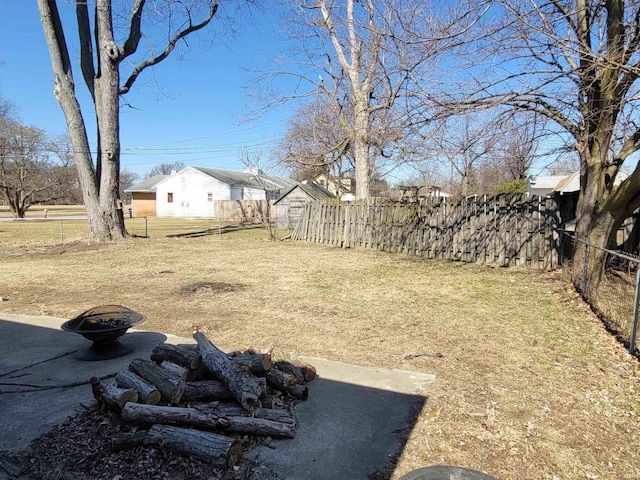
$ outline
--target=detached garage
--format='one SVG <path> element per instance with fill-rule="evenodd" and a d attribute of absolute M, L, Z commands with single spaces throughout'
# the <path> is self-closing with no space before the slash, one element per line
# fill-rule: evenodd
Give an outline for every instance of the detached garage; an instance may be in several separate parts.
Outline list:
<path fill-rule="evenodd" d="M 336 197 L 324 188 L 315 184 L 303 183 L 295 186 L 282 195 L 283 196 L 274 203 L 276 210 L 276 226 L 280 229 L 293 229 L 301 217 L 305 205 L 311 201 L 334 198 Z"/>

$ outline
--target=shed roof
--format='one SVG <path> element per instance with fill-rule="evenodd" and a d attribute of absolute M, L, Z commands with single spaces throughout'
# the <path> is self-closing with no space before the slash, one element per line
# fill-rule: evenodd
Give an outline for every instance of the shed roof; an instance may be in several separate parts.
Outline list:
<path fill-rule="evenodd" d="M 137 192 L 155 192 L 158 184 L 163 180 L 169 176 L 167 175 L 155 175 L 139 183 L 133 185 L 124 191 L 130 193 Z"/>
<path fill-rule="evenodd" d="M 309 195 L 312 199 L 317 200 L 325 199 L 330 198 L 337 198 L 333 194 L 323 187 L 314 183 L 301 183 L 292 187 L 283 194 L 274 204 L 278 203 L 293 191 L 297 188 L 301 189 Z"/>
<path fill-rule="evenodd" d="M 257 174 L 250 172 L 239 172 L 200 167 L 190 167 L 231 186 L 238 186 L 250 188 L 254 188 L 268 190 L 280 190 L 295 187 L 298 183 L 291 179 L 285 177 Z"/>

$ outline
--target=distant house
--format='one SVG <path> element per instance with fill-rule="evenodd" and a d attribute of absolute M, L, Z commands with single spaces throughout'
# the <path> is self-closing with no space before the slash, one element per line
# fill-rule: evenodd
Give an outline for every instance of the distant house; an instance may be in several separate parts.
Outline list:
<path fill-rule="evenodd" d="M 216 217 L 215 200 L 273 200 L 279 198 L 282 193 L 295 186 L 297 182 L 288 178 L 265 175 L 255 172 L 240 172 L 189 166 L 155 181 L 150 182 L 155 177 L 127 189 L 133 196 L 133 217 L 145 216 L 144 212 L 151 211 L 150 203 L 155 202 L 155 215 L 159 217 Z M 138 201 L 144 199 L 146 203 Z"/>
<path fill-rule="evenodd" d="M 556 192 L 561 194 L 565 193 L 576 192 L 580 190 L 580 176 L 579 172 L 575 172 L 568 175 L 538 176 L 530 176 L 528 180 L 528 194 L 533 195 L 546 196 Z M 628 172 L 621 170 L 616 177 L 614 185 L 618 185 L 629 176 Z"/>
<path fill-rule="evenodd" d="M 298 222 L 307 203 L 314 200 L 320 200 L 334 198 L 336 196 L 323 187 L 313 183 L 302 183 L 293 187 L 283 194 L 274 204 L 276 211 L 276 226 L 280 229 L 292 229 Z"/>
<path fill-rule="evenodd" d="M 321 174 L 314 179 L 313 183 L 323 188 L 336 197 L 340 197 L 346 194 L 353 193 L 355 192 L 355 183 L 354 179 L 348 177 L 336 178 L 329 176 L 325 174 Z"/>

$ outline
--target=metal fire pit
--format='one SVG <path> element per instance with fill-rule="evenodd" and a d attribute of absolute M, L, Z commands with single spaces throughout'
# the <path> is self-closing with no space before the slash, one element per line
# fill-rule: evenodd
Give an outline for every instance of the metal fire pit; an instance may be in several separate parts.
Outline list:
<path fill-rule="evenodd" d="M 89 348 L 76 354 L 76 358 L 87 361 L 111 359 L 125 355 L 134 350 L 134 346 L 124 344 L 119 341 L 120 337 L 125 334 L 128 329 L 145 321 L 147 316 L 120 305 L 103 305 L 88 310 L 61 325 L 63 331 L 79 334 L 93 342 Z"/>

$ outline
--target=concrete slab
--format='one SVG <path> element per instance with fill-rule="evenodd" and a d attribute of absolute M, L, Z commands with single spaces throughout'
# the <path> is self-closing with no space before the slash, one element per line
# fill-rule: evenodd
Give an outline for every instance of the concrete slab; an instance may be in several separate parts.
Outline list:
<path fill-rule="evenodd" d="M 299 424 L 295 440 L 275 440 L 269 447 L 263 446 L 248 453 L 249 457 L 258 458 L 289 480 L 364 479 L 386 465 L 388 459 L 403 449 L 401 433 L 413 428 L 409 416 L 425 402 L 429 384 L 435 379 L 432 375 L 396 370 L 359 367 L 317 358 L 301 358 L 316 367 L 319 378 L 309 384 L 309 399 L 296 405 L 296 416 Z M 60 327 L 65 320 L 53 317 L 31 317 L 0 313 L 0 450 L 19 451 L 36 438 L 71 415 L 80 404 L 93 401 L 88 383 L 89 378 L 112 375 L 126 368 L 134 357 L 147 357 L 157 343 L 193 343 L 193 340 L 158 333 L 132 330 L 121 338 L 121 342 L 136 347 L 132 353 L 116 359 L 89 362 L 77 360 L 79 353 L 88 348 L 90 342 L 80 336 L 62 331 Z"/>

